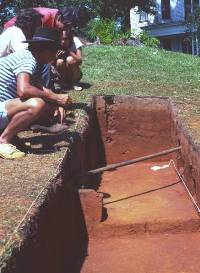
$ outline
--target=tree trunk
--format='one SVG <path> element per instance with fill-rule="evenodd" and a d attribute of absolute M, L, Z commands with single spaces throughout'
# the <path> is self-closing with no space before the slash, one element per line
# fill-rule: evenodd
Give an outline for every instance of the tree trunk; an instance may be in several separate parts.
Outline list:
<path fill-rule="evenodd" d="M 131 28 L 130 19 L 130 8 L 128 7 L 124 12 L 124 26 L 123 27 L 125 31 L 127 31 Z"/>
<path fill-rule="evenodd" d="M 196 45 L 196 54 L 198 57 L 199 53 L 199 43 L 198 34 L 196 31 L 195 35 Z"/>

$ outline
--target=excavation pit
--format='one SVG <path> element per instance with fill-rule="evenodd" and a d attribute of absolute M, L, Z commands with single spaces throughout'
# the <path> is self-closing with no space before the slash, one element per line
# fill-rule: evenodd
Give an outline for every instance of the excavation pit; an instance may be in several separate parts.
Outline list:
<path fill-rule="evenodd" d="M 122 273 L 126 272 L 151 273 L 199 272 L 199 263 L 200 223 L 197 208 L 200 198 L 199 180 L 200 172 L 200 150 L 187 131 L 178 114 L 178 109 L 170 99 L 153 97 L 113 96 L 99 96 L 94 98 L 80 130 L 70 135 L 69 152 L 67 151 L 59 167 L 59 171 L 49 184 L 40 201 L 37 208 L 31 211 L 31 215 L 20 229 L 23 239 L 18 248 L 12 247 L 4 261 L 6 266 L 2 273 L 45 273 Z M 94 174 L 87 174 L 89 170 L 161 152 L 176 147 L 182 147 L 173 152 L 107 171 Z M 183 183 L 185 182 L 188 190 L 194 198 L 193 203 Z"/>
<path fill-rule="evenodd" d="M 87 175 L 86 185 L 96 190 L 103 198 L 102 220 L 98 222 L 100 212 L 95 212 L 95 208 L 101 210 L 101 206 L 93 206 L 83 200 L 82 205 L 89 235 L 88 255 L 79 272 L 88 273 L 113 272 L 117 273 L 130 272 L 161 272 L 165 273 L 176 272 L 198 272 L 199 262 L 196 263 L 199 254 L 198 245 L 200 238 L 199 230 L 200 226 L 200 220 L 195 206 L 186 189 L 194 193 L 196 184 L 191 172 L 191 163 L 188 167 L 187 158 L 191 161 L 195 153 L 191 154 L 192 149 L 177 119 L 176 107 L 167 99 L 155 98 L 123 97 L 97 97 L 94 102 L 99 133 L 102 146 L 100 155 L 104 161 L 104 165 L 115 164 L 120 162 L 142 157 L 165 150 L 182 145 L 181 150 L 125 166 L 101 172 L 96 184 L 91 175 Z M 198 163 L 193 160 L 195 169 Z M 186 155 L 184 151 L 191 151 Z M 90 210 L 86 209 L 88 204 Z"/>

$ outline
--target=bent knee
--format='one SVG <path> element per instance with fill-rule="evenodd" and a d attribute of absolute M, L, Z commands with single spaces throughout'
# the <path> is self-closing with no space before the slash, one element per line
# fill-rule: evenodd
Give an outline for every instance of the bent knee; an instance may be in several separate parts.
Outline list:
<path fill-rule="evenodd" d="M 56 66 L 59 67 L 64 65 L 64 60 L 62 59 L 57 59 L 56 62 Z"/>
<path fill-rule="evenodd" d="M 68 56 L 66 59 L 67 63 L 70 65 L 76 64 L 77 62 L 72 56 Z"/>
<path fill-rule="evenodd" d="M 40 98 L 32 98 L 27 101 L 27 102 L 30 108 L 29 108 L 32 113 L 37 113 L 43 110 L 44 109 L 46 104 L 44 100 Z"/>

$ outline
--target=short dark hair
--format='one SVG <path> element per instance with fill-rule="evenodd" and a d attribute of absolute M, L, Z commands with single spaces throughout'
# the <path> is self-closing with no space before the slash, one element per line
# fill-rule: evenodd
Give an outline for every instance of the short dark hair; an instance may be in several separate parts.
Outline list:
<path fill-rule="evenodd" d="M 64 25 L 70 22 L 71 23 L 73 27 L 85 27 L 85 26 L 91 18 L 91 15 L 89 9 L 82 5 L 77 6 L 79 7 L 70 6 L 66 6 L 58 10 L 57 17 L 59 17 L 59 21 L 63 23 Z"/>
<path fill-rule="evenodd" d="M 76 18 L 76 23 L 79 28 L 85 27 L 87 23 L 91 20 L 92 16 L 92 12 L 90 8 L 83 5 L 80 5 L 77 9 L 76 14 L 77 20 Z"/>
<path fill-rule="evenodd" d="M 76 26 L 77 20 L 77 8 L 76 8 L 72 6 L 66 6 L 64 7 L 59 9 L 57 15 L 58 20 L 64 24 L 64 25 L 68 23 L 70 23 L 74 26 Z"/>
<path fill-rule="evenodd" d="M 41 25 L 42 23 L 42 17 L 43 17 L 39 12 L 32 8 L 27 8 L 29 9 L 22 9 L 18 12 L 16 17 L 16 21 L 15 25 L 21 29 L 24 33 L 26 37 L 27 38 L 31 38 L 33 35 L 37 27 Z"/>

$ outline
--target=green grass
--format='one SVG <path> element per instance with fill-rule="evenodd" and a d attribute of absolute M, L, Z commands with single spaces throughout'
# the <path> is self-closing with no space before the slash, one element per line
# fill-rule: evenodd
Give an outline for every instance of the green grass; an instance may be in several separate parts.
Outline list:
<path fill-rule="evenodd" d="M 82 68 L 83 72 L 83 77 L 82 81 L 92 85 L 90 88 L 78 93 L 72 93 L 72 96 L 79 101 L 89 101 L 92 95 L 109 94 L 121 95 L 126 94 L 141 95 L 166 96 L 174 98 L 174 100 L 182 102 L 184 100 L 197 102 L 199 100 L 200 88 L 200 58 L 189 55 L 142 47 L 120 46 L 93 46 L 84 48 L 84 60 Z"/>

